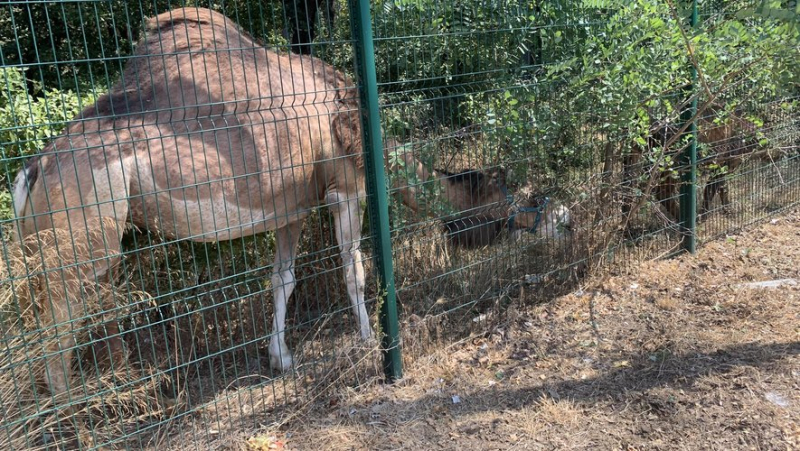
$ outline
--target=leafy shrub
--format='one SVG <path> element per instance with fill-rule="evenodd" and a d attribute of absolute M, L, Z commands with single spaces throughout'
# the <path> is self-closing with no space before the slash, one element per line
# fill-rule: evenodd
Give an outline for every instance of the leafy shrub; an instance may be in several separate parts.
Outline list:
<path fill-rule="evenodd" d="M 796 22 L 778 19 L 762 11 L 748 9 L 752 2 L 729 2 L 712 15 L 702 15 L 698 28 L 689 27 L 687 9 L 672 10 L 690 3 L 661 0 L 638 0 L 627 2 L 602 0 L 583 2 L 582 6 L 568 6 L 559 2 L 545 2 L 541 20 L 551 21 L 547 33 L 540 33 L 545 65 L 534 79 L 521 77 L 503 89 L 480 91 L 468 95 L 467 110 L 470 121 L 483 126 L 485 136 L 495 143 L 503 161 L 520 162 L 520 169 L 557 179 L 566 172 L 592 165 L 592 155 L 582 151 L 586 143 L 596 138 L 622 142 L 642 141 L 653 121 L 668 118 L 676 120 L 687 97 L 698 97 L 701 105 L 713 102 L 719 110 L 730 112 L 736 109 L 748 111 L 774 99 L 796 95 L 800 56 L 796 43 L 800 37 Z M 662 171 L 672 171 L 675 162 L 658 148 L 644 158 L 662 166 Z M 700 75 L 692 93 L 688 89 L 693 65 Z M 777 8 L 781 2 L 766 2 Z M 623 145 L 620 151 L 624 153 L 630 148 Z M 596 136 L 586 137 L 587 130 Z"/>
<path fill-rule="evenodd" d="M 74 118 L 82 108 L 92 104 L 96 99 L 97 93 L 89 92 L 82 96 L 71 90 L 61 90 L 50 88 L 42 88 L 40 84 L 26 80 L 21 69 L 13 67 L 0 68 L 0 81 L 2 88 L 0 92 L 0 220 L 10 218 L 13 214 L 11 206 L 10 185 L 17 172 L 21 167 L 25 157 L 38 153 L 51 139 L 62 131 L 68 122 Z M 28 82 L 34 86 L 33 95 L 29 93 Z"/>

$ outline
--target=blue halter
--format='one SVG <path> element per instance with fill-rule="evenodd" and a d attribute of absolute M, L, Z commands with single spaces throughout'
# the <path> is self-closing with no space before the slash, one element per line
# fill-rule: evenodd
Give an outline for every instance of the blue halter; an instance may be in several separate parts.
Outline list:
<path fill-rule="evenodd" d="M 512 208 L 512 212 L 508 220 L 508 228 L 510 232 L 514 230 L 515 219 L 518 214 L 523 213 L 536 213 L 534 224 L 532 227 L 523 229 L 525 231 L 529 233 L 535 233 L 541 222 L 542 216 L 545 209 L 550 200 L 549 197 L 544 197 L 542 202 L 539 206 L 533 207 L 525 207 L 519 206 L 513 195 L 508 192 L 506 186 L 502 185 L 501 188 L 502 192 L 506 197 L 508 203 Z"/>

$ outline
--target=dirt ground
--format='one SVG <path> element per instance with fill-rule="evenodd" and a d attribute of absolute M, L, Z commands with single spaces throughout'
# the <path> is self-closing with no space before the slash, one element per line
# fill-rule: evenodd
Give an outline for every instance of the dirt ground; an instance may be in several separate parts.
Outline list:
<path fill-rule="evenodd" d="M 646 263 L 628 270 L 594 277 L 572 293 L 542 304 L 526 298 L 510 311 L 503 325 L 408 363 L 403 380 L 391 386 L 378 383 L 318 400 L 282 423 L 231 447 L 242 449 L 342 450 L 357 449 L 656 449 L 783 450 L 800 448 L 800 213 L 795 211 L 755 228 L 705 245 L 697 255 Z M 757 284 L 776 280 L 768 288 Z"/>

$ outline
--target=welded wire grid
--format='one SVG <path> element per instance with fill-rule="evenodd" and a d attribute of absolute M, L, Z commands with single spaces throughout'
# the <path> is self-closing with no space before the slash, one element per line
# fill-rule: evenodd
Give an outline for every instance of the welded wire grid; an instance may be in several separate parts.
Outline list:
<path fill-rule="evenodd" d="M 788 102 L 797 102 L 796 98 L 776 101 L 763 105 L 770 110 L 770 119 L 757 129 L 757 137 L 739 136 L 703 143 L 709 151 L 707 156 L 699 160 L 701 167 L 708 167 L 701 182 L 704 189 L 700 191 L 698 202 L 708 202 L 707 211 L 702 213 L 698 231 L 699 236 L 706 240 L 716 238 L 795 206 L 798 194 L 798 172 L 800 168 L 797 151 L 800 134 L 796 117 L 789 114 L 780 107 Z M 745 153 L 738 154 L 736 146 L 745 146 Z M 763 146 L 757 143 L 762 140 Z"/>
<path fill-rule="evenodd" d="M 715 93 L 720 99 L 707 110 L 698 112 L 698 127 L 700 150 L 698 156 L 699 182 L 697 199 L 700 216 L 697 233 L 702 241 L 720 237 L 797 205 L 798 199 L 800 160 L 800 125 L 798 121 L 798 106 L 800 99 L 796 81 L 783 84 L 775 78 L 776 90 L 765 94 L 765 86 L 753 82 L 761 70 L 774 64 L 780 56 L 767 52 L 753 54 L 752 50 L 746 45 L 737 50 L 740 58 L 751 58 L 753 62 L 731 71 L 729 78 Z M 701 27 L 720 30 L 731 17 L 780 16 L 783 20 L 766 23 L 757 21 L 751 22 L 751 26 L 795 27 L 798 20 L 796 5 L 789 2 L 778 3 L 743 1 L 739 2 L 700 2 L 698 14 Z M 794 38 L 795 55 L 790 57 L 796 60 L 797 46 Z M 704 137 L 703 131 L 713 130 Z"/>
<path fill-rule="evenodd" d="M 401 148 L 389 147 L 389 178 L 397 197 L 416 196 L 418 211 L 411 211 L 399 200 L 395 206 L 395 270 L 400 306 L 409 318 L 409 336 L 404 355 L 413 359 L 412 345 L 422 342 L 420 353 L 436 341 L 429 338 L 445 329 L 452 334 L 465 333 L 497 322 L 509 303 L 524 293 L 555 285 L 562 289 L 573 284 L 588 266 L 610 260 L 622 261 L 662 255 L 679 249 L 681 238 L 678 225 L 650 203 L 637 209 L 630 219 L 622 211 L 624 202 L 635 203 L 640 181 L 649 170 L 648 160 L 635 161 L 623 169 L 622 156 L 628 154 L 634 131 L 606 125 L 615 108 L 578 101 L 568 78 L 578 47 L 570 50 L 564 43 L 603 32 L 612 11 L 575 2 L 455 2 L 440 3 L 386 2 L 375 10 L 375 42 L 385 135 L 400 140 Z M 500 170 L 505 170 L 504 186 L 487 188 L 512 195 L 515 201 L 535 205 L 546 196 L 550 201 L 538 230 L 507 233 L 514 210 L 502 195 L 494 199 L 485 192 L 472 194 L 464 171 L 479 171 L 487 179 Z M 572 224 L 547 221 L 547 213 L 556 213 L 559 205 L 569 209 Z M 452 208 L 461 195 L 471 198 L 470 208 Z M 465 248 L 463 240 L 481 241 L 476 249 Z M 421 173 L 401 156 L 411 154 Z M 486 247 L 486 236 L 495 239 Z M 507 239 L 521 233 L 521 240 Z"/>
<path fill-rule="evenodd" d="M 519 294 L 520 283 L 540 279 L 569 264 L 564 259 L 570 239 L 561 235 L 567 225 L 548 222 L 547 215 L 568 199 L 559 183 L 570 184 L 551 169 L 555 162 L 547 150 L 557 141 L 558 130 L 542 133 L 537 130 L 539 115 L 550 107 L 548 95 L 553 83 L 538 80 L 546 67 L 542 60 L 542 34 L 545 29 L 551 32 L 560 24 L 546 24 L 537 18 L 533 2 L 455 2 L 437 3 L 386 2 L 374 12 L 375 48 L 385 137 L 398 140 L 387 145 L 388 184 L 393 188 L 394 263 L 399 305 L 407 324 L 404 354 L 408 359 L 436 344 L 444 329 L 451 338 L 486 326 L 506 309 L 498 307 Z M 587 167 L 593 164 L 591 136 L 572 148 Z M 535 212 L 514 214 L 515 209 L 523 205 L 529 208 L 543 207 L 539 222 Z M 512 218 L 521 235 L 519 242 L 509 239 Z M 410 208 L 406 198 L 414 198 Z"/>
<path fill-rule="evenodd" d="M 205 448 L 242 430 L 253 431 L 330 388 L 379 376 L 380 358 L 374 347 L 358 340 L 358 325 L 351 312 L 332 214 L 340 202 L 327 198 L 334 208 L 311 208 L 303 224 L 294 272 L 296 284 L 286 319 L 286 337 L 298 365 L 286 375 L 271 369 L 268 348 L 273 318 L 273 270 L 276 242 L 274 232 L 216 242 L 235 219 L 260 208 L 244 193 L 254 189 L 272 203 L 272 193 L 253 177 L 302 173 L 323 161 L 341 169 L 349 156 L 335 155 L 289 161 L 290 171 L 276 170 L 277 154 L 257 166 L 217 176 L 233 196 L 215 207 L 211 238 L 197 243 L 198 231 L 174 235 L 154 221 L 125 231 L 114 278 L 106 284 L 84 279 L 78 308 L 64 327 L 53 328 L 43 314 L 53 309 L 25 303 L 31 291 L 59 297 L 51 285 L 89 259 L 92 276 L 106 260 L 103 254 L 80 259 L 72 240 L 92 240 L 105 226 L 76 214 L 67 235 L 31 242 L 28 259 L 10 238 L 16 227 L 10 202 L 13 180 L 26 161 L 43 149 L 61 160 L 47 180 L 95 167 L 82 156 L 94 142 L 106 166 L 120 160 L 127 148 L 137 148 L 137 171 L 154 167 L 171 143 L 193 131 L 204 136 L 168 174 L 169 185 L 154 190 L 161 198 L 146 214 L 161 220 L 190 210 L 174 211 L 167 198 L 221 189 L 207 178 L 224 164 L 206 157 L 220 147 L 234 160 L 249 136 L 271 126 L 321 139 L 334 114 L 312 108 L 288 120 L 279 114 L 299 100 L 274 90 L 249 90 L 246 80 L 269 80 L 276 86 L 322 69 L 322 60 L 351 77 L 355 72 L 348 9 L 344 2 L 233 2 L 216 8 L 274 52 L 311 54 L 320 59 L 291 76 L 279 67 L 253 66 L 242 80 L 230 72 L 191 83 L 193 75 L 149 71 L 150 83 L 167 85 L 161 96 L 180 99 L 174 88 L 192 97 L 173 104 L 156 97 L 156 118 L 171 126 L 155 135 L 130 132 L 139 116 L 126 100 L 137 99 L 142 84 L 122 76 L 146 19 L 179 6 L 168 2 L 10 2 L 0 9 L 0 24 L 13 38 L 2 42 L 0 213 L 3 227 L 2 308 L 3 352 L 0 388 L 1 448 Z M 373 28 L 392 222 L 393 256 L 406 359 L 412 359 L 432 346 L 496 324 L 512 304 L 539 290 L 569 290 L 587 268 L 666 255 L 680 248 L 684 231 L 668 210 L 669 200 L 682 201 L 677 185 L 659 190 L 683 172 L 681 138 L 665 144 L 680 126 L 679 113 L 688 90 L 688 61 L 682 59 L 656 96 L 633 88 L 616 97 L 599 89 L 640 47 L 599 50 L 590 38 L 621 39 L 608 24 L 648 17 L 653 28 L 687 15 L 685 2 L 632 2 L 628 12 L 614 2 L 426 2 L 382 1 L 373 6 Z M 746 70 L 719 91 L 725 107 L 707 108 L 698 115 L 699 132 L 735 117 L 758 118 L 754 128 L 730 127 L 731 135 L 701 143 L 698 206 L 715 167 L 726 184 L 730 203 L 724 212 L 718 197 L 698 224 L 699 237 L 709 240 L 798 203 L 798 92 L 779 88 L 773 98 L 749 102 Z M 258 47 L 226 24 L 200 49 L 174 49 L 185 26 L 162 35 L 161 63 L 192 53 L 195 70 L 209 61 L 248 62 Z M 121 80 L 131 88 L 114 104 L 127 106 L 77 121 L 57 148 L 45 148 L 79 111 L 91 105 Z M 70 395 L 56 398 L 43 382 L 44 357 L 61 355 L 73 349 Z M 382 296 L 374 282 L 370 223 L 364 223 L 363 258 L 367 276 L 365 301 L 373 313 Z M 698 29 L 723 22 L 746 4 L 703 3 Z M 305 185 L 278 194 L 275 204 L 319 195 L 328 187 Z M 317 105 L 337 106 L 329 83 L 305 87 Z M 649 120 L 627 124 L 614 122 L 633 106 L 648 103 Z M 236 98 L 202 96 L 223 79 L 234 85 Z M 719 160 L 727 141 L 748 142 L 737 148 L 737 168 Z M 128 357 L 107 362 L 111 336 L 123 339 Z M 90 195 L 81 204 L 111 211 L 126 204 Z M 346 114 L 349 139 L 361 138 L 357 115 Z M 106 175 L 101 166 L 77 176 L 96 185 Z M 68 349 L 53 347 L 53 334 L 78 337 Z M 36 265 L 51 253 L 59 257 L 44 277 Z M 115 249 L 116 234 L 99 234 L 103 249 Z M 81 140 L 96 123 L 103 141 Z M 657 140 L 647 139 L 661 122 L 668 124 Z M 128 191 L 130 205 L 151 198 Z M 356 92 L 354 82 L 343 82 L 338 93 Z M 601 74 L 585 82 L 578 67 Z M 683 42 L 674 28 L 665 30 L 677 46 Z M 59 186 L 48 186 L 46 192 L 58 200 Z M 636 145 L 644 146 L 640 158 L 631 157 Z M 259 117 L 251 123 L 241 121 L 250 112 Z M 82 213 L 73 202 L 60 208 Z M 234 44 L 220 48 L 223 36 Z"/>
<path fill-rule="evenodd" d="M 219 10 L 226 16 L 183 16 L 153 24 L 150 18 L 180 5 L 130 2 L 13 2 L 3 5 L 2 14 L 17 40 L 4 43 L 2 81 L 6 113 L 3 131 L 3 194 L 7 197 L 17 172 L 28 161 L 20 192 L 30 192 L 31 209 L 21 211 L 24 227 L 12 221 L 11 200 L 3 196 L 3 276 L 2 449 L 102 447 L 139 448 L 164 445 L 182 449 L 215 440 L 233 428 L 255 428 L 276 409 L 310 397 L 316 386 L 333 386 L 353 368 L 378 367 L 379 357 L 345 331 L 357 331 L 348 300 L 334 224 L 337 209 L 358 230 L 363 222 L 358 207 L 366 198 L 355 198 L 356 208 L 346 208 L 344 195 L 362 196 L 353 159 L 361 157 L 356 85 L 319 60 L 287 58 L 291 46 L 280 30 L 300 28 L 298 13 L 274 4 L 243 2 Z M 297 283 L 287 316 L 287 341 L 293 346 L 296 368 L 283 375 L 271 368 L 267 346 L 273 330 L 272 293 L 294 275 Z M 30 236 L 26 259 L 19 244 L 7 240 L 15 230 Z M 251 232 L 294 222 L 284 238 L 272 231 L 251 238 Z M 115 345 L 103 338 L 122 340 L 128 353 L 108 355 Z M 150 46 L 130 59 L 135 43 L 146 35 Z M 115 265 L 120 260 L 111 280 L 102 280 L 104 265 Z M 267 44 L 270 57 L 243 32 L 251 33 Z M 56 380 L 70 367 L 67 394 Z M 301 241 L 293 270 L 291 260 L 291 241 Z M 335 182 L 317 173 L 322 165 L 327 174 L 338 173 Z M 276 257 L 284 270 L 271 278 Z M 352 248 L 353 237 L 343 237 L 342 248 Z M 375 289 L 371 285 L 365 303 L 373 304 Z M 45 146 L 66 127 L 64 138 Z M 354 254 L 369 272 L 371 263 Z M 120 246 L 119 236 L 125 227 L 130 228 Z M 31 304 L 27 289 L 39 295 Z M 344 372 L 332 367 L 346 360 Z M 82 109 L 83 118 L 67 124 Z M 46 156 L 27 159 L 42 150 Z M 334 354 L 352 357 L 335 361 Z"/>

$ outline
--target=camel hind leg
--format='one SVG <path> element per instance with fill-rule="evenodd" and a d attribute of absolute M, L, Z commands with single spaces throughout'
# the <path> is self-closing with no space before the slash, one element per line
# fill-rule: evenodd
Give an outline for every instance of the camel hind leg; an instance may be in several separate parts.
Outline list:
<path fill-rule="evenodd" d="M 22 226 L 28 264 L 38 269 L 34 302 L 37 308 L 37 324 L 44 338 L 44 382 L 54 396 L 70 392 L 74 351 L 88 315 L 96 313 L 106 306 L 110 292 L 108 285 L 112 270 L 120 261 L 121 239 L 128 217 L 128 179 L 120 165 L 106 170 L 96 170 L 79 178 L 76 170 L 70 178 L 68 170 L 41 180 L 31 187 L 29 207 L 23 211 Z M 108 344 L 109 350 L 121 350 L 121 340 L 117 335 Z M 115 324 L 110 327 L 112 332 L 116 328 Z"/>
<path fill-rule="evenodd" d="M 656 188 L 656 195 L 658 202 L 662 205 L 672 221 L 679 221 L 680 217 L 678 198 L 678 181 L 671 176 L 664 176 Z"/>
<path fill-rule="evenodd" d="M 97 223 L 97 229 L 80 228 L 70 233 L 56 225 L 51 230 L 35 235 L 40 250 L 31 258 L 41 259 L 40 289 L 35 300 L 38 312 L 38 325 L 44 335 L 45 383 L 53 394 L 58 395 L 69 391 L 73 352 L 77 344 L 77 337 L 86 327 L 82 324 L 88 316 L 102 308 L 109 289 L 103 284 L 109 280 L 110 270 L 119 262 L 119 239 L 122 234 L 106 221 L 87 220 L 88 224 Z M 122 348 L 117 335 L 107 342 L 109 352 L 117 352 Z M 112 333 L 116 326 L 111 324 Z"/>
<path fill-rule="evenodd" d="M 288 301 L 296 285 L 295 270 L 294 265 L 302 226 L 302 222 L 297 221 L 275 231 L 276 250 L 271 280 L 273 292 L 274 311 L 272 333 L 268 347 L 271 367 L 282 372 L 287 371 L 292 367 L 293 363 L 291 352 L 285 342 L 285 321 Z"/>
<path fill-rule="evenodd" d="M 731 205 L 728 190 L 728 180 L 733 172 L 736 171 L 741 163 L 741 160 L 737 158 L 731 158 L 724 162 L 724 171 L 715 172 L 711 177 L 704 190 L 704 196 L 702 206 L 701 214 L 708 214 L 711 210 L 711 206 L 718 193 L 720 198 L 721 208 L 723 213 L 727 214 L 731 213 Z"/>
<path fill-rule="evenodd" d="M 719 187 L 718 189 L 721 203 L 724 213 L 728 214 L 732 213 L 732 209 L 728 189 L 728 182 L 732 175 L 738 168 L 743 160 L 736 158 L 731 158 L 727 163 L 728 171 L 724 174 L 722 174 L 719 180 Z"/>

